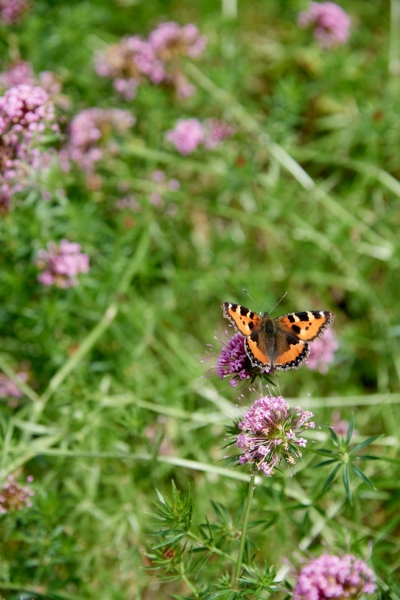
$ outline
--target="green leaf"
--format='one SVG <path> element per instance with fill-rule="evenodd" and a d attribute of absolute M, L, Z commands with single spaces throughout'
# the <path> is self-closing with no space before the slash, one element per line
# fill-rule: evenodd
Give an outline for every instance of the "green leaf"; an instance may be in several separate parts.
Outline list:
<path fill-rule="evenodd" d="M 339 463 L 334 469 L 328 477 L 325 482 L 322 488 L 320 495 L 322 495 L 328 488 L 334 480 L 336 476 L 337 472 L 338 472 L 342 465 L 342 463 Z"/>
<path fill-rule="evenodd" d="M 336 433 L 335 432 L 332 427 L 328 427 L 328 430 L 330 435 L 332 439 L 334 444 L 337 446 L 339 445 L 339 439 Z"/>
<path fill-rule="evenodd" d="M 337 457 L 332 459 L 326 460 L 321 462 L 316 465 L 313 466 L 314 470 L 316 468 L 330 464 L 331 464 L 338 461 Z"/>
<path fill-rule="evenodd" d="M 349 446 L 351 440 L 354 428 L 355 419 L 354 417 L 354 413 L 352 413 L 350 420 L 346 438 L 346 442 Z"/>
<path fill-rule="evenodd" d="M 156 491 L 159 501 L 164 505 L 166 505 L 166 502 L 163 496 L 159 490 L 157 488 Z"/>
<path fill-rule="evenodd" d="M 315 449 L 310 449 L 310 451 L 316 454 L 327 455 L 331 456 L 333 455 L 337 455 L 337 453 L 327 449 L 321 449 L 313 450 Z"/>
<path fill-rule="evenodd" d="M 346 493 L 346 496 L 350 504 L 352 504 L 352 496 L 350 484 L 349 471 L 348 466 L 346 463 L 343 467 L 343 481 Z"/>
<path fill-rule="evenodd" d="M 387 460 L 387 459 L 383 457 L 379 457 L 371 455 L 362 455 L 360 456 L 352 457 L 352 460 Z M 398 461 L 394 461 L 396 462 L 400 462 L 400 460 Z"/>
<path fill-rule="evenodd" d="M 375 436 L 367 438 L 367 439 L 353 447 L 349 450 L 349 454 L 355 454 L 355 453 L 371 444 L 376 440 L 383 436 L 379 435 Z"/>
<path fill-rule="evenodd" d="M 370 479 L 354 464 L 350 463 L 351 468 L 353 469 L 356 475 L 370 487 L 375 490 L 376 490 L 376 488 Z"/>

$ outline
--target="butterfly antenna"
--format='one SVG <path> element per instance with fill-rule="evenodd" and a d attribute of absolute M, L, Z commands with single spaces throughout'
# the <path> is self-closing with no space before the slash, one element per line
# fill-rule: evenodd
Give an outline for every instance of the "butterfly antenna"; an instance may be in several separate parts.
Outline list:
<path fill-rule="evenodd" d="M 271 314 L 275 308 L 279 305 L 282 300 L 284 299 L 288 292 L 285 292 L 283 296 L 281 298 L 275 305 L 272 309 L 273 310 L 269 311 L 269 314 Z"/>
<path fill-rule="evenodd" d="M 244 291 L 246 295 L 248 295 L 251 300 L 260 308 L 261 308 L 260 306 L 252 297 L 245 288 L 244 290 L 243 288 L 243 292 Z"/>

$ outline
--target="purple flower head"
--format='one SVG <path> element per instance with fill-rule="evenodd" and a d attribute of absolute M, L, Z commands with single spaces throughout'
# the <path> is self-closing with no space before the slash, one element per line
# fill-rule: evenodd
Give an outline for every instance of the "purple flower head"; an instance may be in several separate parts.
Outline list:
<path fill-rule="evenodd" d="M 164 80 L 165 74 L 164 67 L 162 61 L 156 57 L 153 49 L 149 43 L 138 36 L 129 36 L 124 38 L 118 43 L 108 47 L 105 51 L 97 55 L 95 59 L 95 66 L 97 74 L 103 77 L 108 77 L 113 79 L 114 88 L 127 100 L 133 100 L 136 94 L 136 89 L 144 77 L 148 77 L 153 83 L 159 83 Z"/>
<path fill-rule="evenodd" d="M 0 373 L 0 398 L 14 397 L 15 398 L 22 398 L 23 394 L 15 382 L 6 375 L 4 373 Z M 28 374 L 22 371 L 18 373 L 18 377 L 22 382 L 26 382 L 28 378 Z"/>
<path fill-rule="evenodd" d="M 295 465 L 295 458 L 301 458 L 302 454 L 300 448 L 306 447 L 307 440 L 297 436 L 302 432 L 315 426 L 314 422 L 310 421 L 313 414 L 309 411 L 303 411 L 300 406 L 291 409 L 282 397 L 265 396 L 255 401 L 253 405 L 246 413 L 243 419 L 238 425 L 241 432 L 237 435 L 236 446 L 243 452 L 239 459 L 239 464 L 252 463 L 267 476 L 271 476 L 276 465 L 283 457 L 291 465 Z"/>
<path fill-rule="evenodd" d="M 0 16 L 2 21 L 7 25 L 16 23 L 20 21 L 24 14 L 28 10 L 29 6 L 28 2 L 25 0 L 0 0 Z"/>
<path fill-rule="evenodd" d="M 202 52 L 206 44 L 206 38 L 200 35 L 197 27 L 192 24 L 181 26 L 175 22 L 166 22 L 161 24 L 153 31 L 149 34 L 148 39 L 150 45 L 154 52 L 162 61 L 167 62 L 179 56 L 185 55 L 194 58 L 198 57 Z"/>
<path fill-rule="evenodd" d="M 18 483 L 14 475 L 9 475 L 0 490 L 0 514 L 3 514 L 17 510 L 21 510 L 26 507 L 32 507 L 31 497 L 34 496 L 34 491 L 28 486 L 33 480 L 33 476 L 28 476 L 27 481 L 28 485 L 22 485 Z"/>
<path fill-rule="evenodd" d="M 365 594 L 371 594 L 376 590 L 375 578 L 374 574 L 364 561 L 358 559 L 353 555 L 349 554 L 342 557 L 325 554 L 313 560 L 301 569 L 293 594 L 293 600 L 320 600 L 336 598 L 341 599 L 356 599 Z"/>
<path fill-rule="evenodd" d="M 222 379 L 228 377 L 231 385 L 235 387 L 240 380 L 247 379 L 251 379 L 254 369 L 246 353 L 244 344 L 245 338 L 240 334 L 235 334 L 222 349 L 217 362 L 217 368 L 218 374 Z"/>
<path fill-rule="evenodd" d="M 0 135 L 11 131 L 15 133 L 40 132 L 44 131 L 47 124 L 54 121 L 54 106 L 49 100 L 49 96 L 43 88 L 26 84 L 21 84 L 7 90 L 2 98 L 0 98 Z"/>
<path fill-rule="evenodd" d="M 349 39 L 351 23 L 349 16 L 340 6 L 333 2 L 322 2 L 324 3 L 311 2 L 309 9 L 300 13 L 298 19 L 298 25 L 303 28 L 310 26 L 314 26 L 314 36 L 319 42 L 322 47 L 328 49 L 334 46 L 343 44 Z"/>
<path fill-rule="evenodd" d="M 82 111 L 75 116 L 70 123 L 69 132 L 69 141 L 67 147 L 61 157 L 65 170 L 68 168 L 68 159 L 78 164 L 80 168 L 87 172 L 92 172 L 97 162 L 103 158 L 103 149 L 100 147 L 105 144 L 112 130 L 119 132 L 128 129 L 134 125 L 135 121 L 135 117 L 128 111 L 117 109 L 110 109 L 91 108 Z"/>
<path fill-rule="evenodd" d="M 54 105 L 50 102 L 47 92 L 40 87 L 27 84 L 20 84 L 7 90 L 0 100 L 0 212 L 4 213 L 8 210 L 12 196 L 26 187 L 29 183 L 32 173 L 41 169 L 45 162 L 45 155 L 38 147 L 43 140 L 43 134 L 47 131 L 59 131 L 55 121 Z"/>
<path fill-rule="evenodd" d="M 0 76 L 0 85 L 6 89 L 17 86 L 22 84 L 35 85 L 36 82 L 31 64 L 25 61 L 20 60 L 14 63 L 9 66 Z"/>
<path fill-rule="evenodd" d="M 317 370 L 321 373 L 326 373 L 328 370 L 328 365 L 334 361 L 334 354 L 340 346 L 334 333 L 331 329 L 328 329 L 321 338 L 314 341 L 310 346 L 310 353 L 308 357 L 306 365 L 311 370 Z"/>
<path fill-rule="evenodd" d="M 220 145 L 225 139 L 229 137 L 235 133 L 235 128 L 231 126 L 227 123 L 222 120 L 214 119 L 210 119 L 205 122 L 205 133 L 204 146 L 208 151 Z"/>
<path fill-rule="evenodd" d="M 182 119 L 178 121 L 173 130 L 168 131 L 166 134 L 166 139 L 171 142 L 182 155 L 188 155 L 195 151 L 199 145 L 204 141 L 204 130 L 200 121 L 195 118 L 190 118 L 188 119 Z"/>
<path fill-rule="evenodd" d="M 42 249 L 38 251 L 37 260 L 37 266 L 44 271 L 38 277 L 39 282 L 46 286 L 56 285 L 58 287 L 64 289 L 78 285 L 77 275 L 81 273 L 87 273 L 89 270 L 89 255 L 80 252 L 81 248 L 80 244 L 63 239 L 58 246 L 53 242 L 49 242 L 47 246 L 47 250 Z"/>

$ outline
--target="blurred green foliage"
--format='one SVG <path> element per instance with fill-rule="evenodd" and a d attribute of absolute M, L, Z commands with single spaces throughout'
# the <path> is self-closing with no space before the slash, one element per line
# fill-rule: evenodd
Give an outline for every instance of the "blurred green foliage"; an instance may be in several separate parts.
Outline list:
<path fill-rule="evenodd" d="M 316 423 L 330 425 L 332 410 L 340 410 L 344 419 L 355 413 L 356 443 L 378 434 L 372 453 L 385 459 L 367 464 L 365 471 L 377 490 L 359 480 L 351 482 L 353 504 L 347 503 L 341 482 L 334 482 L 318 503 L 313 492 L 324 480 L 312 454 L 307 452 L 295 478 L 280 473 L 258 486 L 254 500 L 254 528 L 250 531 L 257 563 L 281 566 L 284 558 L 292 560 L 295 552 L 350 551 L 371 560 L 385 598 L 400 599 L 398 573 L 400 561 L 399 473 L 400 335 L 399 291 L 400 157 L 399 78 L 389 72 L 391 22 L 388 2 L 342 2 L 354 25 L 349 43 L 330 52 L 319 49 L 310 31 L 297 28 L 296 19 L 307 3 L 297 0 L 239 2 L 237 19 L 227 19 L 219 2 L 194 2 L 123 0 L 35 2 L 22 24 L 0 29 L 1 69 L 19 57 L 32 63 L 35 72 L 52 69 L 61 79 L 71 106 L 59 109 L 65 131 L 72 116 L 90 106 L 131 109 L 138 122 L 131 132 L 116 136 L 117 152 L 97 168 L 103 184 L 93 191 L 77 167 L 67 174 L 55 167 L 46 183 L 52 198 L 44 200 L 40 186 L 19 199 L 0 223 L 0 370 L 29 368 L 30 396 L 0 405 L 1 476 L 20 470 L 35 476 L 34 508 L 0 520 L 0 587 L 5 598 L 166 598 L 189 593 L 183 582 L 162 583 L 147 571 L 151 507 L 158 489 L 169 493 L 171 478 L 183 492 L 190 483 L 196 502 L 193 519 L 200 524 L 211 511 L 210 500 L 221 501 L 233 516 L 246 495 L 246 482 L 234 478 L 240 471 L 219 471 L 227 415 L 245 389 L 230 388 L 199 362 L 214 335 L 226 331 L 219 304 L 224 300 L 252 305 L 241 289 L 246 288 L 265 311 L 288 293 L 273 315 L 300 310 L 331 310 L 336 313 L 335 329 L 340 345 L 334 364 L 325 375 L 303 368 L 278 375 L 280 394 L 314 411 Z M 146 34 L 165 20 L 196 24 L 209 41 L 201 61 L 183 63 L 183 69 L 198 91 L 191 99 L 177 100 L 169 90 L 149 84 L 140 85 L 136 99 L 129 103 L 116 95 L 109 80 L 96 76 L 92 60 L 96 51 L 128 34 Z M 79 242 L 92 260 L 90 274 L 81 276 L 79 287 L 66 290 L 43 287 L 37 280 L 36 253 L 50 241 L 64 238 Z M 178 118 L 223 118 L 236 126 L 236 134 L 213 152 L 198 150 L 188 158 L 181 157 L 164 138 Z M 181 191 L 164 193 L 164 207 L 155 207 L 147 198 L 157 187 L 150 178 L 156 168 L 181 181 Z M 139 213 L 116 209 L 122 183 L 143 207 Z M 321 443 L 328 437 L 323 427 L 314 438 Z M 179 460 L 198 461 L 195 469 Z"/>

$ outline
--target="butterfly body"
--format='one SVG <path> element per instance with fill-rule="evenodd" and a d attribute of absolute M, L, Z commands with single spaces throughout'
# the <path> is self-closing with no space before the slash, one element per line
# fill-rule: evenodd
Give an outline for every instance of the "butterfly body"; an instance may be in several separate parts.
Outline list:
<path fill-rule="evenodd" d="M 280 370 L 297 369 L 308 357 L 310 350 L 309 342 L 319 338 L 329 326 L 333 323 L 335 315 L 328 311 L 307 311 L 287 314 L 272 319 L 268 313 L 258 314 L 240 305 L 225 302 L 221 305 L 224 317 L 228 319 L 239 333 L 245 337 L 245 350 L 253 366 L 271 371 Z"/>

